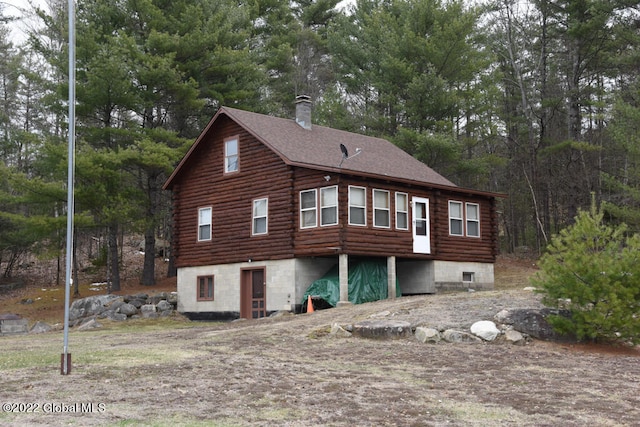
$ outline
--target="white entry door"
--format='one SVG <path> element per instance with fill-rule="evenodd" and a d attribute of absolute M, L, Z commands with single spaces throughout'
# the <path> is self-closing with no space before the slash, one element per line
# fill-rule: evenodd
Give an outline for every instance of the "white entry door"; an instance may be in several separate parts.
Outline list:
<path fill-rule="evenodd" d="M 421 253 L 430 254 L 430 235 L 429 212 L 429 198 L 412 197 L 413 230 L 413 249 L 414 253 Z"/>

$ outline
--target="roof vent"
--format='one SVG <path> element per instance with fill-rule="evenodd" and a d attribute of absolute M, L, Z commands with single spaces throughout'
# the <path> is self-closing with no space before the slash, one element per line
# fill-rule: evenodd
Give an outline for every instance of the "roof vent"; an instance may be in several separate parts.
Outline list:
<path fill-rule="evenodd" d="M 305 129 L 310 130 L 312 125 L 311 120 L 311 98 L 306 95 L 301 95 L 296 97 L 296 121 L 299 125 Z"/>

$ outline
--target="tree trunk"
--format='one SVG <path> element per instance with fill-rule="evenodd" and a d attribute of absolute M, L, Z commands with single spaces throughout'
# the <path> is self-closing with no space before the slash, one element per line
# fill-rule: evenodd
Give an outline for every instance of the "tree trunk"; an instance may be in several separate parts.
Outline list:
<path fill-rule="evenodd" d="M 143 286 L 151 286 L 155 285 L 155 245 L 156 247 L 154 227 L 147 227 L 147 229 L 145 232 L 145 245 L 144 249 L 145 253 L 144 258 L 144 263 L 142 281 Z"/>
<path fill-rule="evenodd" d="M 116 223 L 108 227 L 108 264 L 107 268 L 109 269 L 111 278 L 110 291 L 120 291 L 121 289 L 119 269 L 118 242 L 118 227 Z"/>

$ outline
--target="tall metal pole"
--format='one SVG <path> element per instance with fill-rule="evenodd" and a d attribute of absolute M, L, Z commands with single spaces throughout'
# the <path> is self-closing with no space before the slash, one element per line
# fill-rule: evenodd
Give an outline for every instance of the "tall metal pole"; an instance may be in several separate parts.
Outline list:
<path fill-rule="evenodd" d="M 64 336 L 63 351 L 61 359 L 61 374 L 66 375 L 70 373 L 71 367 L 71 355 L 68 351 L 68 342 L 70 293 L 72 282 L 73 250 L 74 242 L 74 202 L 75 166 L 75 7 L 74 0 L 68 0 L 68 16 L 69 38 L 68 42 L 69 70 L 69 92 L 68 109 L 69 113 L 68 134 L 68 151 L 67 214 L 66 259 L 65 299 L 64 322 Z"/>

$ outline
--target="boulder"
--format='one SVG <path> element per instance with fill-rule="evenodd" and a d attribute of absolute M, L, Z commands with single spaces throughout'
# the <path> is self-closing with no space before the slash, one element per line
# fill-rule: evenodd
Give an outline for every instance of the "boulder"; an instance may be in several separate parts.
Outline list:
<path fill-rule="evenodd" d="M 515 330 L 510 329 L 506 331 L 504 335 L 505 337 L 506 342 L 516 345 L 524 345 L 526 342 L 525 338 L 524 338 L 523 334 Z"/>
<path fill-rule="evenodd" d="M 127 304 L 121 299 L 117 300 L 116 300 L 108 306 L 109 310 L 115 312 L 119 312 L 119 309 L 122 305 Z"/>
<path fill-rule="evenodd" d="M 144 305 L 146 304 L 146 299 L 141 299 L 133 298 L 135 299 L 130 299 L 127 303 L 132 305 L 133 306 L 137 309 L 139 309 Z"/>
<path fill-rule="evenodd" d="M 138 309 L 133 304 L 127 303 L 125 303 L 119 307 L 119 313 L 121 313 L 127 316 L 131 316 L 137 313 Z"/>
<path fill-rule="evenodd" d="M 141 316 L 144 318 L 157 318 L 158 314 L 156 309 L 156 305 L 152 304 L 146 304 L 140 307 Z"/>
<path fill-rule="evenodd" d="M 169 297 L 167 292 L 160 292 L 160 293 L 148 297 L 147 299 L 147 303 L 149 304 L 153 304 L 157 305 L 160 301 L 165 300 Z"/>
<path fill-rule="evenodd" d="M 119 321 L 123 321 L 127 320 L 127 315 L 118 312 L 112 311 L 107 311 L 105 317 L 112 320 Z"/>
<path fill-rule="evenodd" d="M 138 293 L 134 295 L 133 295 L 131 299 L 136 299 L 146 301 L 149 297 L 150 296 L 146 293 L 140 292 L 142 293 Z"/>
<path fill-rule="evenodd" d="M 0 320 L 0 334 L 14 334 L 27 333 L 29 329 L 28 326 L 28 319 L 20 318 L 11 318 L 9 319 Z"/>
<path fill-rule="evenodd" d="M 441 341 L 441 336 L 438 330 L 432 328 L 426 327 L 417 327 L 415 331 L 415 338 L 419 341 L 423 343 L 437 343 Z"/>
<path fill-rule="evenodd" d="M 83 331 L 98 328 L 103 326 L 94 318 L 91 318 L 86 321 L 82 323 L 78 326 L 78 331 Z"/>
<path fill-rule="evenodd" d="M 172 311 L 174 307 L 173 306 L 172 304 L 165 300 L 162 300 L 158 302 L 156 306 L 157 310 L 161 312 L 168 311 Z"/>
<path fill-rule="evenodd" d="M 178 296 L 177 292 L 171 292 L 167 297 L 167 301 L 173 305 L 176 306 L 178 302 Z"/>
<path fill-rule="evenodd" d="M 336 323 L 333 323 L 330 333 L 331 336 L 338 338 L 347 338 L 352 336 L 352 333 L 348 331 L 340 325 Z"/>
<path fill-rule="evenodd" d="M 452 329 L 448 329 L 443 332 L 442 336 L 445 341 L 452 343 L 479 343 L 483 341 L 481 339 L 469 333 Z"/>
<path fill-rule="evenodd" d="M 500 334 L 500 330 L 496 326 L 494 322 L 490 321 L 478 321 L 473 324 L 470 329 L 471 333 L 477 336 L 486 341 L 492 341 L 496 339 Z"/>
<path fill-rule="evenodd" d="M 79 318 L 88 317 L 98 315 L 106 311 L 111 304 L 117 300 L 121 300 L 123 298 L 116 295 L 109 294 L 105 295 L 96 295 L 76 300 L 71 305 L 69 312 L 69 320 L 75 320 Z"/>
<path fill-rule="evenodd" d="M 352 335 L 365 338 L 384 339 L 394 339 L 405 338 L 412 335 L 411 323 L 405 321 L 389 320 L 375 320 L 373 321 L 364 321 L 353 325 Z"/>
<path fill-rule="evenodd" d="M 502 310 L 493 317 L 497 322 L 509 325 L 515 330 L 529 335 L 535 338 L 545 340 L 567 340 L 572 338 L 555 332 L 546 319 L 550 315 L 560 315 L 570 317 L 570 312 L 567 310 L 561 310 L 546 308 L 540 309 L 520 309 Z"/>
<path fill-rule="evenodd" d="M 46 323 L 41 321 L 37 321 L 32 327 L 29 332 L 35 334 L 48 332 L 52 330 L 52 328 L 50 325 Z"/>

